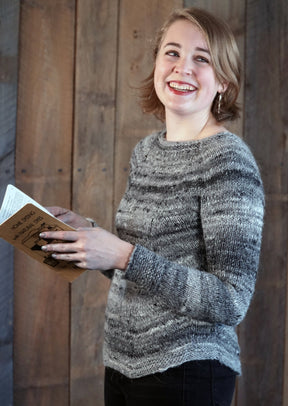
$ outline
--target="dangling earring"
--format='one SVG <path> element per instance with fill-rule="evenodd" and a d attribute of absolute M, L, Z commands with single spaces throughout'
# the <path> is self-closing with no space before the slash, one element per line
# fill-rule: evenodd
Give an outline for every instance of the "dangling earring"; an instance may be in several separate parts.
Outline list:
<path fill-rule="evenodd" d="M 217 106 L 217 114 L 220 115 L 221 107 L 222 95 L 220 92 L 219 94 Z"/>

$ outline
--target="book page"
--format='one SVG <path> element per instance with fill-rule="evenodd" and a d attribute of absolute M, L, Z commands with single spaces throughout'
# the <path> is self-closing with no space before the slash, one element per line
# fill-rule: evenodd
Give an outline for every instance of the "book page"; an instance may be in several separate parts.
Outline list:
<path fill-rule="evenodd" d="M 5 195 L 3 201 L 0 212 L 0 224 L 1 224 L 28 203 L 30 203 L 44 211 L 52 216 L 46 208 L 42 206 L 23 192 L 14 186 L 9 184 L 6 189 Z"/>

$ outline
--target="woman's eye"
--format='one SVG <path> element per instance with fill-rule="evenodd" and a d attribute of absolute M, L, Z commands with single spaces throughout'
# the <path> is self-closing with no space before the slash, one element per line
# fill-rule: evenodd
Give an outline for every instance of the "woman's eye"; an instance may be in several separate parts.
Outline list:
<path fill-rule="evenodd" d="M 172 51 L 168 51 L 167 50 L 166 55 L 176 57 L 174 56 L 179 56 L 179 53 L 176 51 L 170 50 Z"/>
<path fill-rule="evenodd" d="M 202 56 L 197 56 L 196 59 L 198 62 L 209 63 L 209 60 L 206 58 Z"/>

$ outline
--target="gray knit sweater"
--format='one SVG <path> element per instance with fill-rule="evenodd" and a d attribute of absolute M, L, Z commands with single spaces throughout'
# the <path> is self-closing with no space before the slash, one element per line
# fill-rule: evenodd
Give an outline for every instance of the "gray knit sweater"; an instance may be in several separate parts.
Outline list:
<path fill-rule="evenodd" d="M 104 351 L 104 364 L 131 378 L 135 378 L 165 370 L 191 360 L 216 359 L 240 374 L 241 370 L 238 342 L 235 327 L 245 316 L 254 290 L 260 251 L 264 204 L 262 183 L 256 163 L 247 145 L 235 135 L 228 132 L 220 133 L 201 140 L 185 142 L 167 142 L 162 131 L 145 138 L 135 147 L 131 160 L 131 170 L 126 191 L 118 210 L 116 221 L 119 237 L 136 245 L 125 273 L 115 269 L 110 289 L 106 313 Z"/>

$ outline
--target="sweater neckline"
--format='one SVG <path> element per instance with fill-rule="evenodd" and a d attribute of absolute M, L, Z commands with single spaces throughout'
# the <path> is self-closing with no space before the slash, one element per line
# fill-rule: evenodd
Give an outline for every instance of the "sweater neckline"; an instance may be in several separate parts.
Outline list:
<path fill-rule="evenodd" d="M 232 133 L 231 132 L 227 130 L 218 132 L 210 136 L 203 138 L 195 140 L 183 141 L 170 141 L 166 140 L 165 135 L 166 137 L 166 129 L 161 130 L 157 135 L 157 140 L 159 145 L 163 148 L 173 148 L 197 146 L 216 141 L 220 138 L 224 137 L 222 136 L 232 135 Z"/>

